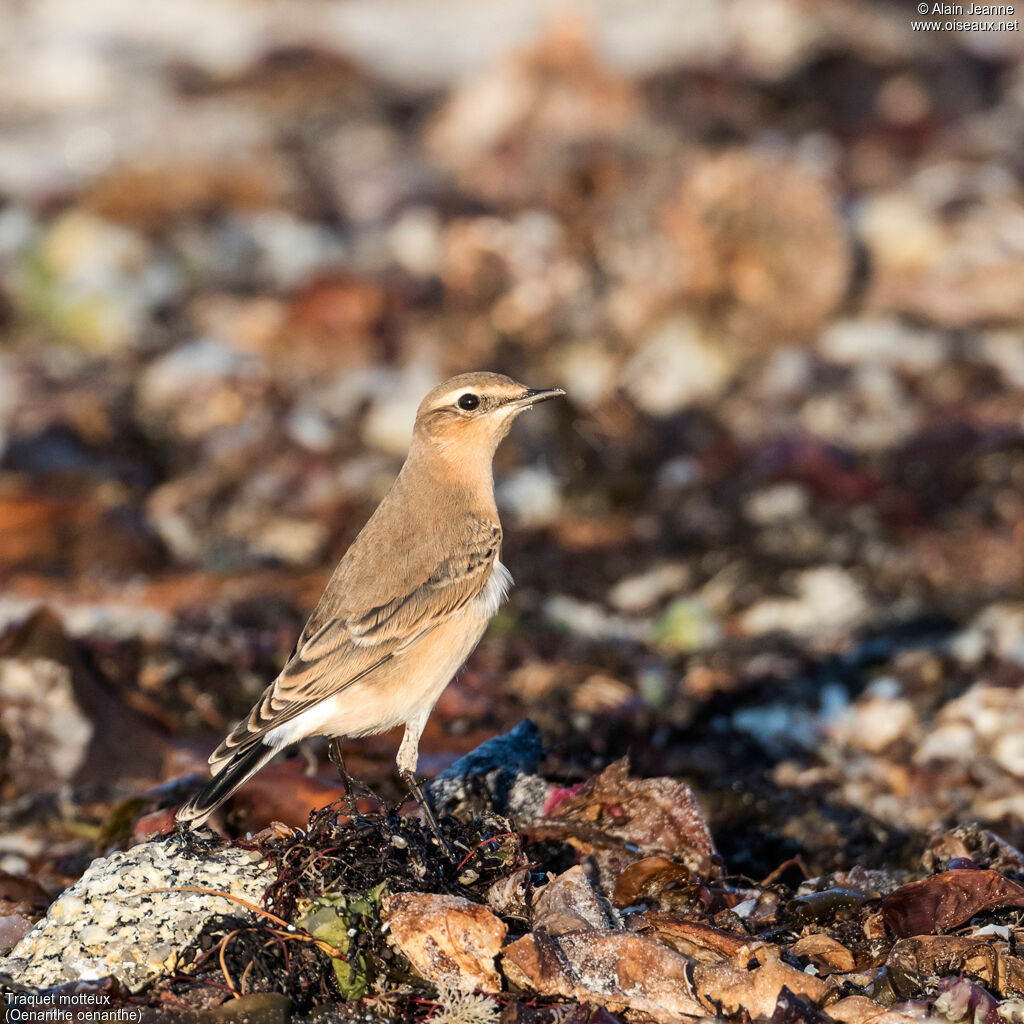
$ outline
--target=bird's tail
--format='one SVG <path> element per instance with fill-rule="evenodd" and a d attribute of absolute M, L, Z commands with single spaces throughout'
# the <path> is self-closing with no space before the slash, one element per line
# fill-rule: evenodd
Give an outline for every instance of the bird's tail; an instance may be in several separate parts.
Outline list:
<path fill-rule="evenodd" d="M 177 811 L 176 821 L 194 827 L 203 824 L 211 813 L 225 801 L 246 781 L 262 767 L 276 753 L 277 749 L 262 742 L 257 742 L 236 750 L 201 791 Z"/>

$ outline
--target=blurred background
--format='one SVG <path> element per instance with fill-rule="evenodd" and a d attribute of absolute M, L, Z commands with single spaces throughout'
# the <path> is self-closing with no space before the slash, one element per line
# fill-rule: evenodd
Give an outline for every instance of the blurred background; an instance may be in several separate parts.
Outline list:
<path fill-rule="evenodd" d="M 427 774 L 528 714 L 543 728 L 550 776 L 574 783 L 627 752 L 637 773 L 680 775 L 697 788 L 729 867 L 759 878 L 796 853 L 817 870 L 897 859 L 912 834 L 975 819 L 1024 841 L 1024 48 L 1021 33 L 914 32 L 912 3 L 785 0 L 516 0 L 182 0 L 150 6 L 124 0 L 4 2 L 0 74 L 0 868 L 56 886 L 76 877 L 95 852 L 128 840 L 184 792 L 168 781 L 203 769 L 207 753 L 278 671 L 333 566 L 395 477 L 422 394 L 453 372 L 490 368 L 570 395 L 519 422 L 496 463 L 507 562 L 518 585 L 467 668 L 443 696 L 420 749 Z M 227 812 L 231 828 L 256 828 L 337 796 L 328 765 L 309 777 L 296 759 L 262 774 Z M 349 743 L 349 768 L 390 797 L 398 734 Z"/>

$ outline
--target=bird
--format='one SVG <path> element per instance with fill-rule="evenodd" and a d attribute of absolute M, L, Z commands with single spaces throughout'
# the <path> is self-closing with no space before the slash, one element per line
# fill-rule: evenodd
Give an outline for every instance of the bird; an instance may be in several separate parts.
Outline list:
<path fill-rule="evenodd" d="M 500 560 L 502 535 L 494 494 L 493 456 L 518 416 L 539 403 L 566 394 L 561 388 L 532 389 L 496 372 L 472 372 L 455 376 L 429 391 L 418 408 L 408 455 L 393 485 L 340 560 L 279 675 L 269 684 L 247 717 L 232 730 L 210 757 L 212 779 L 175 814 L 179 826 L 196 828 L 281 749 L 315 734 L 331 737 L 331 758 L 343 775 L 352 807 L 352 783 L 341 758 L 340 740 L 380 733 L 403 724 L 406 728 L 395 759 L 399 777 L 416 798 L 438 837 L 437 824 L 416 778 L 419 739 L 436 701 L 476 646 L 514 581 Z"/>

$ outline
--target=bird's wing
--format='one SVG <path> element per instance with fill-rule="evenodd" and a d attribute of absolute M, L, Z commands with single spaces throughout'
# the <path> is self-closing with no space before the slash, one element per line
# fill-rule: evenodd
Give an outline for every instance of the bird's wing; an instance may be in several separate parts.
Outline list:
<path fill-rule="evenodd" d="M 238 725 L 210 759 L 215 767 L 241 747 L 262 739 L 266 733 L 371 674 L 395 657 L 403 653 L 452 614 L 466 607 L 485 587 L 500 549 L 501 533 L 499 525 L 474 519 L 468 523 L 456 553 L 444 558 L 431 571 L 400 595 L 384 604 L 359 611 L 347 611 L 326 617 L 313 613 L 287 663 L 245 721 Z"/>

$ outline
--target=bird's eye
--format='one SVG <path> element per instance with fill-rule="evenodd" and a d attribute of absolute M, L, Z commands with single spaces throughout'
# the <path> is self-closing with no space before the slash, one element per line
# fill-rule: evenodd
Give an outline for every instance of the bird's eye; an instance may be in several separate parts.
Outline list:
<path fill-rule="evenodd" d="M 458 398 L 457 404 L 460 409 L 468 411 L 476 409 L 480 405 L 480 400 L 478 396 L 472 393 L 465 393 Z"/>

